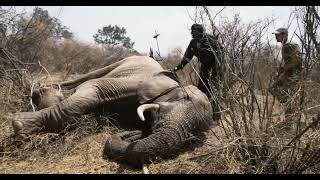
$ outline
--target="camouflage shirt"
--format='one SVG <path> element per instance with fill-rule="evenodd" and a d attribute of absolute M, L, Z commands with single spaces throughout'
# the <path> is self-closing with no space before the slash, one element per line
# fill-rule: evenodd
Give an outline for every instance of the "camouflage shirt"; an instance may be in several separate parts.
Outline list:
<path fill-rule="evenodd" d="M 177 67 L 179 68 L 177 69 L 181 69 L 194 57 L 192 56 L 196 56 L 201 63 L 209 68 L 214 68 L 217 64 L 216 56 L 217 58 L 221 57 L 221 53 L 222 47 L 217 38 L 212 35 L 205 33 L 203 37 L 200 39 L 192 39 L 189 44 L 187 48 L 183 58 L 181 62 Z"/>
<path fill-rule="evenodd" d="M 284 65 L 283 66 L 282 72 L 279 73 L 283 73 L 287 75 L 291 75 L 296 72 L 301 70 L 302 66 L 302 60 L 299 54 L 299 47 L 297 44 L 291 43 L 285 43 L 282 47 L 282 57 Z"/>

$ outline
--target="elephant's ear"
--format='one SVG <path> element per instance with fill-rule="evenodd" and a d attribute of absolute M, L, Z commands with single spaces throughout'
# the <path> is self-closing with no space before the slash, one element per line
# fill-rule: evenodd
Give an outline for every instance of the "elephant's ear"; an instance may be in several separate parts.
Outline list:
<path fill-rule="evenodd" d="M 169 77 L 177 82 L 179 82 L 179 80 L 176 74 L 171 71 L 165 70 L 159 73 L 161 75 L 162 74 Z"/>
<path fill-rule="evenodd" d="M 162 72 L 153 76 L 152 80 L 148 81 L 143 81 L 137 84 L 137 90 L 138 102 L 141 104 L 148 103 L 152 103 L 155 99 L 163 95 L 163 93 L 167 93 L 173 89 L 179 86 L 179 84 L 168 76 L 164 76 L 164 73 Z"/>

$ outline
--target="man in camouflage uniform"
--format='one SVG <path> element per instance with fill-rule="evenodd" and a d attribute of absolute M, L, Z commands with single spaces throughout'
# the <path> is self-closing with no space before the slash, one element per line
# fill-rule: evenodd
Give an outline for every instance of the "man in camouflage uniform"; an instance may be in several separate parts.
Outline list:
<path fill-rule="evenodd" d="M 282 44 L 282 60 L 283 66 L 280 66 L 279 69 L 278 74 L 278 78 L 272 86 L 271 89 L 271 93 L 282 103 L 286 103 L 289 99 L 289 92 L 299 79 L 302 68 L 302 60 L 300 56 L 299 47 L 297 44 L 287 42 L 288 38 L 288 30 L 285 28 L 279 28 L 274 32 L 277 42 L 281 42 Z"/>
<path fill-rule="evenodd" d="M 186 50 L 182 60 L 180 64 L 175 67 L 173 71 L 177 71 L 181 69 L 189 62 L 190 62 L 194 55 L 196 56 L 201 64 L 200 72 L 200 76 L 198 84 L 198 88 L 207 95 L 210 100 L 211 96 L 209 82 L 210 74 L 212 74 L 213 83 L 215 87 L 215 89 L 219 89 L 219 84 L 222 78 L 221 66 L 222 50 L 222 45 L 218 42 L 218 38 L 205 32 L 204 27 L 200 24 L 193 24 L 191 27 L 191 31 L 192 39 L 189 44 Z M 213 105 L 214 112 L 218 112 L 217 104 L 214 100 Z M 216 115 L 215 119 L 220 119 L 220 115 Z"/>

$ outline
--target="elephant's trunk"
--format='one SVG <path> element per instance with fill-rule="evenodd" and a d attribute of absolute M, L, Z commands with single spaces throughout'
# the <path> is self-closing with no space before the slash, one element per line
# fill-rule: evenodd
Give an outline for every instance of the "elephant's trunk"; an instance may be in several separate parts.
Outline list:
<path fill-rule="evenodd" d="M 158 104 L 142 104 L 144 105 L 140 105 L 137 109 L 137 113 L 140 119 L 140 120 L 145 121 L 145 118 L 143 113 L 145 112 L 143 111 L 150 110 L 155 110 L 157 111 L 160 107 L 160 105 Z"/>
<path fill-rule="evenodd" d="M 181 127 L 173 126 L 170 125 L 159 129 L 152 134 L 145 138 L 136 141 L 131 143 L 126 150 L 126 154 L 124 158 L 128 163 L 137 164 L 145 163 L 156 156 L 161 156 L 171 154 L 171 150 L 175 150 L 179 149 L 184 142 L 189 138 L 190 134 L 186 131 L 182 130 Z"/>

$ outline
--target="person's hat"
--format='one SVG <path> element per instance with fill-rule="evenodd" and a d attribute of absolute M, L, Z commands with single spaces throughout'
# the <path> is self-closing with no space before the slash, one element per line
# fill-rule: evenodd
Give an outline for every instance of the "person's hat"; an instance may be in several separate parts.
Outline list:
<path fill-rule="evenodd" d="M 279 28 L 274 32 L 271 34 L 282 34 L 280 33 L 288 34 L 288 29 L 286 28 Z"/>

